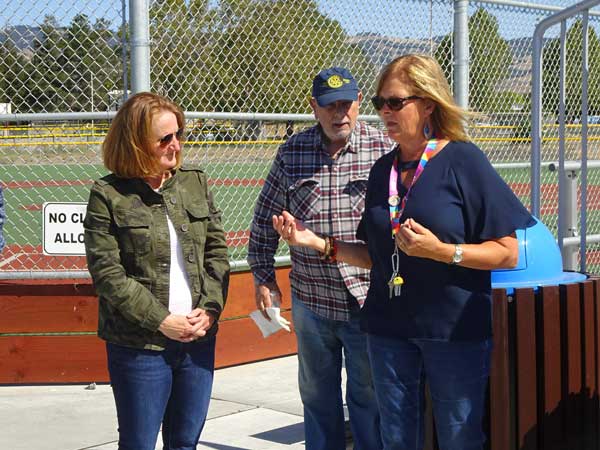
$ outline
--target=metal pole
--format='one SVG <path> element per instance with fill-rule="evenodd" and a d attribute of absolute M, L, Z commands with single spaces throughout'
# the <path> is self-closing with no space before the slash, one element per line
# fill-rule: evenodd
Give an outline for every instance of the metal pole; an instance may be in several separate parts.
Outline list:
<path fill-rule="evenodd" d="M 541 175 L 540 171 L 541 155 L 541 116 L 542 112 L 541 95 L 541 89 L 542 41 L 545 30 L 538 25 L 534 33 L 533 43 L 532 72 L 532 104 L 531 127 L 532 148 L 531 155 L 531 166 L 530 175 L 531 179 L 530 208 L 531 213 L 536 217 L 540 217 L 540 189 Z"/>
<path fill-rule="evenodd" d="M 429 55 L 433 57 L 434 55 L 434 50 L 433 29 L 433 0 L 430 0 L 429 3 Z"/>
<path fill-rule="evenodd" d="M 126 0 L 122 0 L 122 35 L 121 39 L 122 51 L 123 80 L 123 84 L 122 103 L 126 101 L 128 97 L 128 79 L 127 56 L 127 32 L 126 9 Z"/>
<path fill-rule="evenodd" d="M 90 93 L 91 99 L 90 97 L 91 107 L 91 112 L 94 112 L 95 107 L 94 104 L 94 97 L 93 72 L 90 72 Z"/>
<path fill-rule="evenodd" d="M 93 80 L 94 82 L 93 76 L 93 72 L 90 72 L 90 81 L 91 101 L 91 112 L 93 113 L 95 108 L 94 101 L 94 87 Z M 94 134 L 94 122 L 92 119 L 91 123 L 92 129 L 92 137 Z M 85 140 L 89 140 L 89 136 L 88 138 Z"/>
<path fill-rule="evenodd" d="M 133 93 L 141 92 L 150 90 L 150 49 L 149 26 L 149 7 L 148 0 L 130 0 L 130 19 L 131 31 L 130 38 L 131 60 L 131 88 Z"/>
<path fill-rule="evenodd" d="M 558 243 L 561 253 L 563 261 L 563 268 L 569 270 L 577 270 L 573 267 L 571 258 L 572 248 L 567 252 L 564 246 L 563 238 L 573 236 L 573 224 L 569 219 L 573 216 L 574 211 L 567 208 L 567 201 L 570 208 L 577 208 L 577 198 L 575 197 L 575 202 L 572 201 L 572 188 L 569 184 L 568 176 L 565 170 L 565 145 L 566 91 L 565 87 L 566 73 L 566 20 L 561 21 L 560 44 L 559 81 L 559 160 L 558 183 Z M 576 179 L 576 173 L 570 172 L 574 176 L 570 177 Z M 578 192 L 575 186 L 575 196 Z"/>
<path fill-rule="evenodd" d="M 582 124 L 581 157 L 582 165 L 581 174 L 580 235 L 581 240 L 580 249 L 580 272 L 587 272 L 586 257 L 586 245 L 585 237 L 587 233 L 587 186 L 588 188 L 587 173 L 588 143 L 588 113 L 589 61 L 589 48 L 588 29 L 589 17 L 588 10 L 583 11 L 582 30 L 582 107 Z"/>
<path fill-rule="evenodd" d="M 528 10 L 535 10 L 551 12 L 561 12 L 566 8 L 563 6 L 558 6 L 546 5 L 520 1 L 508 0 L 478 0 L 478 4 L 479 3 L 502 6 L 506 6 L 525 9 Z M 592 16 L 600 16 L 599 12 L 591 11 L 588 13 Z"/>
<path fill-rule="evenodd" d="M 542 79 L 541 75 L 543 38 L 546 30 L 553 25 L 558 23 L 598 4 L 600 4 L 600 0 L 585 0 L 544 19 L 537 24 L 534 33 L 532 47 L 532 124 L 531 169 L 531 210 L 532 214 L 539 217 L 540 209 L 540 186 L 541 178 L 540 174 L 541 156 L 541 132 L 542 118 L 541 87 Z"/>
<path fill-rule="evenodd" d="M 559 244 L 562 244 L 561 252 L 564 270 L 578 270 L 578 264 L 577 255 L 579 250 L 577 246 L 565 246 L 564 243 L 566 238 L 578 236 L 577 227 L 577 207 L 578 177 L 576 170 L 570 170 L 565 173 L 564 188 L 564 208 L 562 209 L 564 217 L 561 219 L 564 224 L 563 236 L 559 236 Z"/>
<path fill-rule="evenodd" d="M 464 109 L 468 109 L 469 91 L 469 46 L 468 23 L 468 10 L 469 0 L 454 0 L 454 21 L 453 54 L 454 63 L 453 80 L 453 87 L 455 100 L 458 105 Z"/>

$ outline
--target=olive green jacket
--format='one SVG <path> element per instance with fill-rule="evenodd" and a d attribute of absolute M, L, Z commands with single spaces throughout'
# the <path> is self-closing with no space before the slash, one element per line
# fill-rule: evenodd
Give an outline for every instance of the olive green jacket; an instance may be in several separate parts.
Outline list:
<path fill-rule="evenodd" d="M 123 179 L 112 174 L 99 179 L 91 189 L 84 225 L 87 262 L 99 299 L 99 313 L 98 336 L 107 341 L 124 346 L 159 350 L 164 349 L 167 339 L 157 328 L 169 314 L 170 242 L 167 221 L 167 213 L 174 226 L 182 248 L 186 272 L 192 295 L 192 307 L 213 312 L 218 318 L 224 307 L 229 279 L 229 266 L 226 243 L 221 221 L 221 212 L 217 210 L 208 191 L 206 175 L 198 168 L 180 168 L 156 193 L 142 179 Z M 217 330 L 217 320 L 205 337 L 214 336 Z"/>

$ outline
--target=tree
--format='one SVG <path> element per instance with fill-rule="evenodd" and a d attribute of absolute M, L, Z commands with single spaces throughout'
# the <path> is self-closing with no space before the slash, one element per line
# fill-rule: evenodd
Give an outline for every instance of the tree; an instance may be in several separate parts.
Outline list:
<path fill-rule="evenodd" d="M 434 56 L 442 68 L 449 84 L 452 86 L 453 80 L 453 72 L 452 68 L 453 60 L 453 41 L 452 34 L 447 34 L 440 42 L 434 52 Z"/>
<path fill-rule="evenodd" d="M 214 107 L 222 111 L 309 112 L 308 101 L 311 80 L 318 71 L 331 65 L 344 65 L 353 71 L 374 78 L 374 70 L 360 50 L 345 43 L 347 36 L 339 23 L 330 19 L 319 12 L 317 3 L 313 0 L 297 0 L 293 2 L 281 0 L 237 0 L 226 2 L 228 10 L 233 11 L 227 18 L 227 26 L 217 40 L 215 48 L 218 63 L 217 72 L 220 76 L 214 78 L 212 92 L 216 93 Z"/>
<path fill-rule="evenodd" d="M 150 12 L 151 39 L 153 43 L 151 56 L 152 84 L 154 90 L 176 101 L 186 110 L 210 110 L 210 80 L 217 75 L 214 68 L 215 58 L 212 53 L 213 43 L 213 34 L 217 32 L 216 19 L 216 11 L 209 8 L 207 0 L 194 0 L 187 4 L 182 0 L 160 0 L 153 2 Z"/>
<path fill-rule="evenodd" d="M 6 36 L 0 46 L 0 102 L 5 103 L 11 103 L 14 112 L 28 111 L 24 94 L 23 87 L 29 76 L 29 64 L 25 57 L 22 55 L 12 41 Z"/>
<path fill-rule="evenodd" d="M 496 87 L 497 83 L 508 76 L 512 58 L 511 50 L 507 42 L 500 36 L 498 20 L 483 8 L 479 8 L 468 20 L 469 34 L 469 105 L 471 109 L 483 112 L 494 112 L 498 110 L 496 102 L 497 94 Z M 452 35 L 448 34 L 441 42 L 436 51 L 435 56 L 445 70 L 449 82 L 451 82 L 452 42 Z"/>
<path fill-rule="evenodd" d="M 565 106 L 567 122 L 572 122 L 581 116 L 582 87 L 583 79 L 582 75 L 583 35 L 583 26 L 582 21 L 578 20 L 571 26 L 566 35 L 565 90 L 565 96 L 566 102 Z M 542 102 L 544 110 L 558 115 L 559 110 L 560 44 L 559 39 L 551 39 L 543 47 L 543 80 Z M 588 36 L 588 65 L 589 73 L 600 73 L 600 41 L 594 29 L 590 26 Z M 588 102 L 590 114 L 600 114 L 600 80 L 596 77 L 588 77 Z"/>
<path fill-rule="evenodd" d="M 77 14 L 66 31 L 65 38 L 67 45 L 64 50 L 66 69 L 70 76 L 65 84 L 68 91 L 66 102 L 70 111 L 109 110 L 110 102 L 107 92 L 116 88 L 121 82 L 118 69 L 120 62 L 118 57 L 117 46 L 111 42 L 114 34 L 109 29 L 109 22 L 101 18 L 96 20 L 93 26 L 86 14 Z"/>
<path fill-rule="evenodd" d="M 60 27 L 53 16 L 47 16 L 41 28 L 42 36 L 34 45 L 34 53 L 31 63 L 32 75 L 28 83 L 28 102 L 32 110 L 38 112 L 83 111 L 98 110 L 108 110 L 110 106 L 107 92 L 122 85 L 119 69 L 120 65 L 119 53 L 120 49 L 114 38 L 114 34 L 109 28 L 109 22 L 101 17 L 92 25 L 87 15 L 79 14 L 74 16 L 68 28 Z"/>
<path fill-rule="evenodd" d="M 222 0 L 215 7 L 207 0 L 196 0 L 188 3 L 182 0 L 156 0 L 150 10 L 152 49 L 152 79 L 153 89 L 177 101 L 187 110 L 214 111 L 309 112 L 307 98 L 310 92 L 310 81 L 318 71 L 327 66 L 338 64 L 347 66 L 370 81 L 375 79 L 375 70 L 358 48 L 345 43 L 346 35 L 340 25 L 320 13 L 315 0 Z"/>
<path fill-rule="evenodd" d="M 98 18 L 94 24 L 92 36 L 95 48 L 97 53 L 97 57 L 90 60 L 89 73 L 97 75 L 91 78 L 94 96 L 91 100 L 90 110 L 101 111 L 109 110 L 114 106 L 107 92 L 118 90 L 123 91 L 123 71 L 127 69 L 122 66 L 122 33 L 126 31 L 121 29 L 118 33 L 114 33 L 109 27 L 110 25 L 109 21 L 103 18 Z"/>
<path fill-rule="evenodd" d="M 31 62 L 32 72 L 26 86 L 26 101 L 33 112 L 52 112 L 65 110 L 62 100 L 67 93 L 64 87 L 64 83 L 68 76 L 64 69 L 66 62 L 63 54 L 66 43 L 63 37 L 63 31 L 54 16 L 47 15 L 40 28 L 42 37 L 34 42 L 34 52 Z"/>

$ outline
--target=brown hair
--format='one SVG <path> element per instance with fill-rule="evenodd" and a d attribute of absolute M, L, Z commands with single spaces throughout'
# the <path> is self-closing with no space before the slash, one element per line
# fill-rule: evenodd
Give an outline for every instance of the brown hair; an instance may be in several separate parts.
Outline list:
<path fill-rule="evenodd" d="M 180 107 L 168 99 L 154 93 L 142 92 L 132 96 L 122 105 L 112 122 L 105 139 L 101 146 L 104 165 L 110 171 L 119 177 L 128 178 L 140 178 L 155 175 L 161 172 L 158 159 L 152 152 L 152 121 L 160 112 L 171 112 L 176 116 L 179 129 L 183 129 L 185 125 L 184 114 Z M 177 152 L 177 167 L 181 166 L 181 152 Z"/>
<path fill-rule="evenodd" d="M 464 123 L 467 118 L 468 113 L 458 106 L 453 99 L 450 88 L 442 69 L 436 60 L 430 56 L 417 54 L 408 54 L 395 59 L 383 68 L 378 78 L 376 94 L 379 94 L 387 80 L 394 76 L 401 78 L 411 85 L 414 91 L 410 94 L 429 99 L 434 102 L 436 106 L 431 116 L 431 124 L 435 133 L 440 137 L 456 141 L 468 141 L 469 139 L 464 127 Z"/>

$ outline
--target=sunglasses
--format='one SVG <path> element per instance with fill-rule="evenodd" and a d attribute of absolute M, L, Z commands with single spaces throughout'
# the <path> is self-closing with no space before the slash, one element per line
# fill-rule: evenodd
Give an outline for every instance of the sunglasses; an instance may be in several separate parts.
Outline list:
<path fill-rule="evenodd" d="M 169 144 L 170 144 L 174 137 L 176 137 L 178 141 L 181 141 L 183 136 L 183 132 L 184 132 L 183 128 L 179 128 L 176 132 L 168 134 L 159 139 L 159 143 L 161 146 L 165 146 Z"/>
<path fill-rule="evenodd" d="M 376 111 L 380 111 L 386 104 L 393 111 L 398 111 L 402 109 L 405 105 L 407 101 L 417 99 L 421 99 L 422 97 L 414 95 L 402 98 L 400 97 L 392 97 L 386 98 L 379 96 L 375 96 L 370 99 Z"/>

